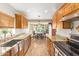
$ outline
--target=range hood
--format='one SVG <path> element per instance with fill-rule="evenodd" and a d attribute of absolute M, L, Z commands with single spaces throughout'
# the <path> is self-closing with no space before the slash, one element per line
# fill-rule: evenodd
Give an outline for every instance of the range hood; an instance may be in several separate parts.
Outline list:
<path fill-rule="evenodd" d="M 64 21 L 74 18 L 79 16 L 79 12 L 66 16 L 65 16 L 59 21 Z"/>

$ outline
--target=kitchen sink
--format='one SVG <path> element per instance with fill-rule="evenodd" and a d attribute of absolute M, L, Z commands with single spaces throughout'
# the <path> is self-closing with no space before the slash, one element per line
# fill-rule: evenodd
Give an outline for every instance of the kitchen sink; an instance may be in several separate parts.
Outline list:
<path fill-rule="evenodd" d="M 3 47 L 11 47 L 17 43 L 18 42 L 22 40 L 12 40 L 0 46 Z"/>

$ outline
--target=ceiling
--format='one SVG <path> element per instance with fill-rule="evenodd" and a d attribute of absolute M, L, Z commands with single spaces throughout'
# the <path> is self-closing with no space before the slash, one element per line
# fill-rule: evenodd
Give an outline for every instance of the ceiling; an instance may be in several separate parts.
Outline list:
<path fill-rule="evenodd" d="M 25 14 L 28 19 L 37 19 L 37 20 L 41 19 L 46 20 L 47 19 L 51 19 L 55 12 L 63 3 L 10 3 L 10 4 L 14 9 L 15 7 L 15 10 L 19 11 Z"/>

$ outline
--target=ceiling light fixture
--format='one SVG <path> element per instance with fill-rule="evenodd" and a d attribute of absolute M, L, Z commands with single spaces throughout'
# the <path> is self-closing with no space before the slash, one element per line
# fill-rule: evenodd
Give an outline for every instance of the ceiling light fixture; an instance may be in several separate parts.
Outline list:
<path fill-rule="evenodd" d="M 43 11 L 46 13 L 48 13 L 48 10 Z"/>

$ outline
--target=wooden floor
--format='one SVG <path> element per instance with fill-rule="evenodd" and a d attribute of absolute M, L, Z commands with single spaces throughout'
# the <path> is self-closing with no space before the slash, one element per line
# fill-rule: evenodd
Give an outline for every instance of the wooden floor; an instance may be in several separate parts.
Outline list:
<path fill-rule="evenodd" d="M 46 38 L 42 39 L 38 39 L 32 38 L 31 46 L 30 47 L 26 54 L 26 56 L 49 56 L 49 54 L 47 48 L 47 39 Z"/>

